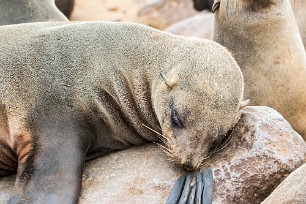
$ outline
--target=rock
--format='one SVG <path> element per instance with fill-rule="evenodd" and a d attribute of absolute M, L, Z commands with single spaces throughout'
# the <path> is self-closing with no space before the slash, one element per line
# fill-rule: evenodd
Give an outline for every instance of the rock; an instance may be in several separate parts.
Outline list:
<path fill-rule="evenodd" d="M 195 37 L 207 39 L 211 39 L 213 27 L 213 14 L 204 11 L 191 17 L 185 19 L 177 22 L 165 29 L 165 31 L 173 34 L 180 35 L 188 37 Z"/>
<path fill-rule="evenodd" d="M 306 145 L 301 136 L 296 133 L 289 124 L 279 113 L 272 109 L 267 107 L 249 107 L 243 108 L 241 118 L 233 130 L 231 143 L 221 151 L 212 157 L 209 162 L 213 169 L 214 179 L 213 203 L 218 204 L 259 203 L 264 200 L 283 179 L 288 174 L 305 162 L 306 156 Z M 167 157 L 158 146 L 152 144 L 140 147 L 135 147 L 108 155 L 86 163 L 86 166 L 83 177 L 83 185 L 82 194 L 80 198 L 80 204 L 93 203 L 165 203 L 175 181 L 180 175 L 187 172 L 170 162 Z M 8 199 L 7 191 L 8 187 L 13 185 L 5 178 L 0 180 L 0 195 L 6 194 L 6 199 Z"/>
<path fill-rule="evenodd" d="M 146 4 L 138 11 L 138 15 L 141 19 L 141 22 L 150 26 L 160 29 L 164 29 L 175 22 L 186 18 L 196 14 L 197 12 L 193 7 L 191 0 L 151 0 L 150 2 Z"/>
<path fill-rule="evenodd" d="M 289 175 L 272 193 L 269 197 L 262 202 L 262 204 L 305 204 L 306 202 L 306 177 L 305 179 L 306 171 L 306 164 L 304 164 Z"/>
<path fill-rule="evenodd" d="M 169 162 L 167 156 L 155 145 L 146 145 L 148 146 L 135 147 L 106 156 L 87 163 L 83 178 L 83 185 L 82 194 L 80 198 L 80 204 L 95 203 L 146 203 L 150 204 L 161 203 L 165 203 L 173 185 L 177 177 L 184 173 L 182 169 L 178 168 L 176 165 Z"/>
<path fill-rule="evenodd" d="M 241 118 L 239 122 L 233 130 L 233 138 L 231 144 L 223 151 L 215 155 L 211 162 L 214 170 L 214 203 L 231 204 L 252 203 L 254 204 L 262 202 L 284 178 L 287 175 L 304 163 L 306 158 L 306 145 L 301 136 L 295 132 L 288 122 L 277 112 L 271 108 L 260 106 L 250 106 L 243 109 Z"/>
<path fill-rule="evenodd" d="M 139 8 L 143 6 L 147 0 L 75 0 L 73 11 L 71 15 L 70 20 L 75 21 L 111 21 L 140 22 L 138 15 Z"/>

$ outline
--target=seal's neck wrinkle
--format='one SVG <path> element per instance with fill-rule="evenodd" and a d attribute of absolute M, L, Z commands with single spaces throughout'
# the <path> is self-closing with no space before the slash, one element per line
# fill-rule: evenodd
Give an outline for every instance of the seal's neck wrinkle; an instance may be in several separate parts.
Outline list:
<path fill-rule="evenodd" d="M 114 85 L 115 91 L 117 96 L 118 104 L 123 113 L 129 120 L 130 125 L 134 128 L 135 132 L 137 132 L 141 138 L 145 138 L 149 141 L 156 141 L 157 136 L 147 129 L 143 127 L 143 124 L 153 128 L 158 127 L 158 123 L 155 115 L 153 109 L 151 101 L 151 85 L 150 80 L 146 77 L 148 77 L 144 71 L 140 69 L 134 69 L 127 73 L 121 72 L 118 70 L 114 70 Z"/>

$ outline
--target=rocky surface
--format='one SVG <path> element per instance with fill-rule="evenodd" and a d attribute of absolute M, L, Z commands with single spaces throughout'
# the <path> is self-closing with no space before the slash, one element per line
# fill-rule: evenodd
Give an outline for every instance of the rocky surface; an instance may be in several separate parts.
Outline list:
<path fill-rule="evenodd" d="M 163 29 L 178 21 L 194 15 L 197 13 L 193 7 L 191 0 L 151 0 L 146 4 L 139 10 L 138 15 L 142 20 L 146 24 L 159 29 Z"/>
<path fill-rule="evenodd" d="M 212 35 L 213 25 L 213 14 L 206 11 L 204 11 L 200 13 L 185 19 L 177 22 L 165 29 L 166 32 L 169 32 L 173 34 L 180 35 L 188 37 L 195 37 L 207 39 L 211 39 Z"/>
<path fill-rule="evenodd" d="M 272 193 L 269 197 L 262 202 L 262 204 L 305 204 L 306 202 L 306 177 L 305 179 L 306 171 L 306 164 L 303 164 L 303 165 L 290 174 Z"/>
<path fill-rule="evenodd" d="M 75 21 L 128 21 L 132 22 L 145 23 L 140 21 L 142 20 L 138 17 L 138 12 L 140 8 L 144 6 L 147 2 L 152 0 L 75 0 L 74 8 L 71 16 L 70 20 Z"/>
<path fill-rule="evenodd" d="M 218 204 L 252 203 L 253 204 L 259 203 L 265 199 L 271 192 L 284 178 L 288 174 L 305 162 L 306 154 L 306 146 L 301 136 L 296 133 L 285 119 L 273 109 L 266 107 L 247 107 L 242 110 L 241 119 L 232 132 L 232 139 L 229 145 L 209 160 L 209 164 L 213 167 L 214 180 L 213 203 Z M 165 203 L 173 185 L 178 176 L 186 172 L 168 161 L 167 156 L 155 145 L 148 145 L 141 147 L 136 147 L 99 158 L 86 164 L 86 168 L 83 177 L 83 188 L 80 200 L 80 204 L 91 203 Z M 0 179 L 0 203 L 8 198 L 8 188 L 12 187 L 12 178 L 8 178 Z"/>
<path fill-rule="evenodd" d="M 233 137 L 231 145 L 215 156 L 210 162 L 213 166 L 215 179 L 214 199 L 214 203 L 226 203 L 231 204 L 250 203 L 254 204 L 259 203 L 264 200 L 283 179 L 290 173 L 305 162 L 306 156 L 306 146 L 304 141 L 300 135 L 295 132 L 287 121 L 277 112 L 273 109 L 266 107 L 252 107 L 250 106 L 242 110 L 242 115 L 240 120 L 233 132 Z"/>
<path fill-rule="evenodd" d="M 83 188 L 80 200 L 80 204 L 93 203 L 146 203 L 148 204 L 165 203 L 175 181 L 184 171 L 168 161 L 168 159 L 162 151 L 155 145 L 149 145 L 141 147 L 135 147 L 128 150 L 118 152 L 91 162 L 87 163 L 83 178 Z"/>

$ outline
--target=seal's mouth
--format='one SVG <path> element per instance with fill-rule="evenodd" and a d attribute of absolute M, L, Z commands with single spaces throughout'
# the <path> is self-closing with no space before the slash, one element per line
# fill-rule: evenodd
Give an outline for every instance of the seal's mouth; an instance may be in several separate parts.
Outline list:
<path fill-rule="evenodd" d="M 230 144 L 230 143 L 232 139 L 232 133 L 234 128 L 232 128 L 224 135 L 219 136 L 218 139 L 212 142 L 208 150 L 208 157 L 207 159 L 213 155 L 220 151 Z"/>

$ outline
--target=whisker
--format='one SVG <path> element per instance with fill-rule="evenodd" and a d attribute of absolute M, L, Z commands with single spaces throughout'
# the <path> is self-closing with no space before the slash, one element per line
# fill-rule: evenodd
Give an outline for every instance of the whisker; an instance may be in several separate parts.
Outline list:
<path fill-rule="evenodd" d="M 202 159 L 205 160 L 206 160 L 211 157 L 214 153 L 213 151 L 212 153 L 207 156 Z"/>
<path fill-rule="evenodd" d="M 162 148 L 164 150 L 168 152 L 169 154 L 171 151 L 172 150 L 159 143 L 153 142 L 155 144 Z"/>
<path fill-rule="evenodd" d="M 233 138 L 232 135 L 232 131 L 231 133 L 227 139 L 224 143 L 224 145 L 219 148 L 218 146 L 218 149 L 214 150 L 213 154 L 214 153 L 216 153 L 222 150 L 230 144 Z"/>
<path fill-rule="evenodd" d="M 233 129 L 229 130 L 228 132 L 223 138 L 219 139 L 217 146 L 216 144 L 213 150 L 211 151 L 209 151 L 213 153 L 213 154 L 222 150 L 230 144 L 232 140 L 233 136 L 232 137 Z"/>
<path fill-rule="evenodd" d="M 220 148 L 213 152 L 215 153 L 219 152 L 225 148 L 231 143 L 232 139 L 232 136 L 229 140 L 228 138 L 229 141 L 228 142 L 226 141 L 225 145 L 224 145 Z"/>
<path fill-rule="evenodd" d="M 207 163 L 206 161 L 205 161 L 201 163 L 199 167 L 201 168 L 205 166 Z"/>
<path fill-rule="evenodd" d="M 155 133 L 159 136 L 161 137 L 159 138 L 166 139 L 167 139 L 164 135 L 149 127 L 144 124 L 141 125 Z"/>

